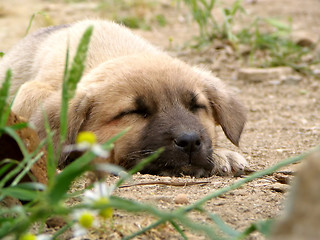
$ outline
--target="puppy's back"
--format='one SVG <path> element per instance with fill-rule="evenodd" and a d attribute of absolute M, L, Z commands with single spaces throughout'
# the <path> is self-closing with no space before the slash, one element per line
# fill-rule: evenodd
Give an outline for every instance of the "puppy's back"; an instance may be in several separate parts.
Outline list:
<path fill-rule="evenodd" d="M 68 25 L 60 25 L 41 29 L 32 34 L 29 35 L 20 41 L 20 42 L 10 49 L 0 61 L 0 85 L 4 81 L 7 70 L 10 68 L 13 74 L 11 85 L 11 93 L 14 93 L 21 84 L 29 79 L 33 78 L 35 74 L 32 70 L 32 68 L 39 46 L 43 42 L 54 32 L 68 27 Z"/>
<path fill-rule="evenodd" d="M 72 60 L 76 52 L 77 47 L 84 32 L 89 26 L 93 26 L 94 28 L 89 47 L 85 71 L 85 74 L 103 62 L 119 57 L 146 52 L 160 53 L 160 51 L 141 38 L 133 34 L 129 29 L 112 22 L 100 20 L 85 20 L 69 25 L 62 25 L 42 29 L 28 36 L 22 40 L 6 54 L 0 62 L 0 84 L 5 77 L 5 73 L 9 67 L 12 71 L 12 82 L 11 95 L 15 93 L 24 82 L 32 80 L 40 81 L 44 81 L 55 86 L 60 86 L 63 76 L 65 64 L 66 51 L 69 47 L 70 61 Z"/>

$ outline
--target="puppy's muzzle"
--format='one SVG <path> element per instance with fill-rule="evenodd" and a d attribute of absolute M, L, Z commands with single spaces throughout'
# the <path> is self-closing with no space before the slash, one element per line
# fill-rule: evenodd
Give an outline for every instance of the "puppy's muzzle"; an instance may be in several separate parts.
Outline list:
<path fill-rule="evenodd" d="M 200 151 L 202 145 L 200 135 L 194 132 L 188 132 L 190 133 L 186 133 L 182 134 L 179 136 L 174 140 L 175 146 L 176 148 L 189 155 L 190 162 L 188 163 L 191 164 L 191 155 Z"/>

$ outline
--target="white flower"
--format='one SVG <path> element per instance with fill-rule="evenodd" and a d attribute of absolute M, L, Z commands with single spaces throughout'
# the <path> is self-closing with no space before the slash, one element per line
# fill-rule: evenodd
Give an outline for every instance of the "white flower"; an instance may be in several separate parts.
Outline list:
<path fill-rule="evenodd" d="M 75 221 L 76 219 L 76 222 L 74 226 L 73 227 L 74 232 L 74 236 L 77 237 L 81 236 L 86 235 L 89 229 L 100 226 L 97 220 L 97 211 L 94 211 L 86 209 L 81 209 L 73 212 L 72 216 Z"/>
<path fill-rule="evenodd" d="M 88 190 L 84 192 L 84 202 L 91 205 L 95 207 L 101 207 L 109 203 L 109 198 L 113 192 L 115 188 L 115 185 L 109 186 L 108 187 L 106 183 L 99 182 L 95 182 L 93 190 Z M 111 218 L 113 214 L 113 209 L 110 207 L 105 207 L 107 208 L 102 208 L 98 210 L 99 217 L 100 216 L 104 218 Z"/>
<path fill-rule="evenodd" d="M 46 234 L 41 234 L 36 236 L 36 240 L 51 240 L 52 238 L 50 235 Z"/>
<path fill-rule="evenodd" d="M 88 131 L 84 131 L 79 133 L 76 139 L 76 144 L 70 145 L 65 146 L 64 150 L 65 152 L 80 151 L 86 151 L 90 150 L 96 155 L 103 158 L 108 158 L 109 156 L 109 152 L 103 149 L 101 145 L 97 143 L 96 135 L 93 133 Z"/>
<path fill-rule="evenodd" d="M 90 204 L 103 197 L 109 198 L 113 192 L 115 188 L 113 185 L 109 186 L 106 183 L 102 182 L 95 182 L 92 190 L 86 190 L 84 193 L 84 200 L 85 202 Z"/>
<path fill-rule="evenodd" d="M 37 235 L 30 233 L 26 233 L 22 235 L 19 239 L 20 240 L 51 240 L 52 238 L 51 236 L 47 234 L 43 234 Z"/>

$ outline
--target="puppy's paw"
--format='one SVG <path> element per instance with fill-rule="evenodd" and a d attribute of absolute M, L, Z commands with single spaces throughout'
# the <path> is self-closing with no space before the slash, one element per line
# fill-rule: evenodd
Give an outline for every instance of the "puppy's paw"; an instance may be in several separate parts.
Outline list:
<path fill-rule="evenodd" d="M 213 157 L 213 159 L 215 166 L 212 173 L 213 174 L 225 176 L 230 175 L 238 176 L 244 173 L 245 168 L 249 167 L 249 165 L 245 158 L 240 154 L 236 152 L 227 149 L 221 148 L 214 150 Z"/>

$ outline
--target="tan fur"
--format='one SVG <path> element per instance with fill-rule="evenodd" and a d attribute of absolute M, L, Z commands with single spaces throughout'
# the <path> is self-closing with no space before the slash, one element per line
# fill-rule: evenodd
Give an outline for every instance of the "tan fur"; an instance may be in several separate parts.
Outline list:
<path fill-rule="evenodd" d="M 137 142 L 141 133 L 151 120 L 142 117 L 137 114 L 128 114 L 118 119 L 114 117 L 128 109 L 134 108 L 134 100 L 137 95 L 145 97 L 147 103 L 157 105 L 157 114 L 161 117 L 167 118 L 166 109 L 173 105 L 182 106 L 183 91 L 187 90 L 198 94 L 197 100 L 208 110 L 195 113 L 197 118 L 209 136 L 214 146 L 216 146 L 215 124 L 220 124 L 226 135 L 234 144 L 238 145 L 240 137 L 245 121 L 244 107 L 230 93 L 222 82 L 207 71 L 189 65 L 168 55 L 132 33 L 130 30 L 111 22 L 98 20 L 88 20 L 79 22 L 67 27 L 61 27 L 41 30 L 25 39 L 8 53 L 0 62 L 0 82 L 4 77 L 5 71 L 10 67 L 13 72 L 13 83 L 11 91 L 12 97 L 20 88 L 13 105 L 13 111 L 29 119 L 37 128 L 40 138 L 44 138 L 46 134 L 43 122 L 43 111 L 47 113 L 51 128 L 59 131 L 59 119 L 61 96 L 61 83 L 63 78 L 66 50 L 69 45 L 70 59 L 73 59 L 80 38 L 88 26 L 93 25 L 94 29 L 89 48 L 84 74 L 78 85 L 76 95 L 70 102 L 68 117 L 68 138 L 66 144 L 72 144 L 79 131 L 92 131 L 96 133 L 99 142 L 104 142 L 128 126 L 132 128 L 123 138 L 116 142 L 115 147 L 108 161 L 124 166 L 122 160 L 130 151 L 128 146 L 133 145 Z M 220 151 L 213 149 L 217 158 L 226 160 L 216 160 L 214 173 L 226 173 L 235 172 L 244 168 L 248 164 L 239 154 L 228 151 Z M 67 155 L 63 153 L 59 161 L 63 165 Z M 190 131 L 180 126 L 176 126 L 181 131 Z M 59 139 L 56 134 L 54 141 L 58 143 Z"/>

